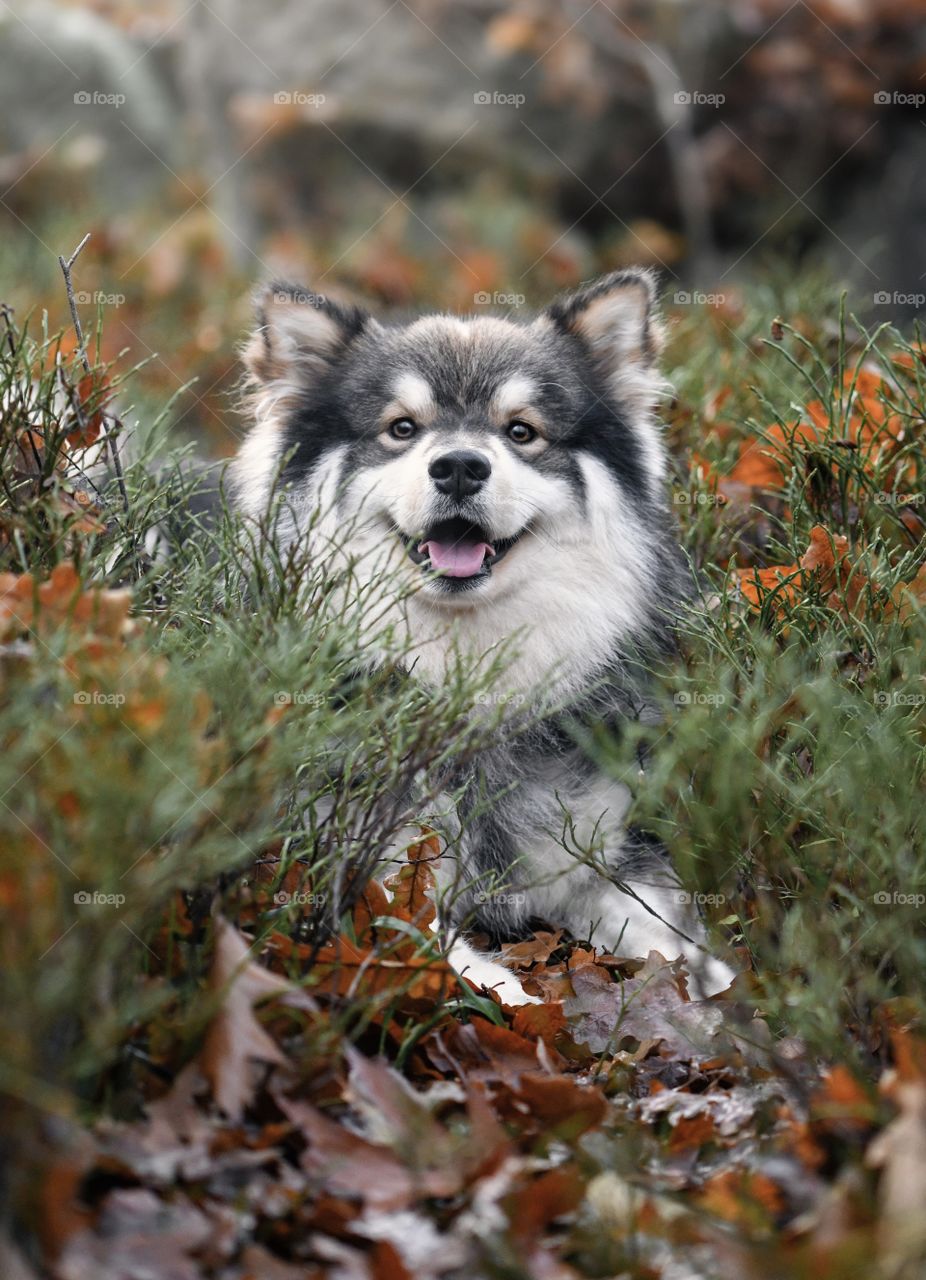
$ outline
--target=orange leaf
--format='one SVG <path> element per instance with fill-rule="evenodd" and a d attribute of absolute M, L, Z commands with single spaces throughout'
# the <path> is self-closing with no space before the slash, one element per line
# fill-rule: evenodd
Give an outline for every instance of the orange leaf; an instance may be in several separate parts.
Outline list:
<path fill-rule="evenodd" d="M 104 370 L 95 369 L 81 377 L 78 387 L 78 398 L 80 406 L 80 420 L 75 430 L 68 432 L 66 438 L 71 447 L 87 447 L 95 443 L 101 434 L 104 423 L 104 408 L 109 395 L 109 386 Z"/>
<path fill-rule="evenodd" d="M 669 1150 L 674 1153 L 699 1148 L 713 1140 L 715 1127 L 713 1117 L 708 1111 L 691 1116 L 680 1116 L 672 1128 L 669 1144 Z"/>

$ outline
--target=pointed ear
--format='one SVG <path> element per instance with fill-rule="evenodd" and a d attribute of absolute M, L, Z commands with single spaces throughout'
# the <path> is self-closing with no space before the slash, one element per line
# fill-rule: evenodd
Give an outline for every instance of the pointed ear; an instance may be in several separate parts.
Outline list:
<path fill-rule="evenodd" d="M 590 352 L 615 394 L 634 410 L 646 410 L 659 393 L 662 384 L 654 369 L 662 346 L 662 331 L 656 310 L 657 290 L 654 274 L 642 267 L 613 272 L 589 286 L 555 300 L 544 315 L 556 327 L 579 338 Z"/>
<path fill-rule="evenodd" d="M 257 325 L 243 352 L 244 363 L 257 384 L 305 382 L 319 375 L 332 365 L 371 321 L 367 313 L 356 307 L 338 303 L 302 287 L 282 282 L 275 282 L 262 287 L 256 298 Z"/>

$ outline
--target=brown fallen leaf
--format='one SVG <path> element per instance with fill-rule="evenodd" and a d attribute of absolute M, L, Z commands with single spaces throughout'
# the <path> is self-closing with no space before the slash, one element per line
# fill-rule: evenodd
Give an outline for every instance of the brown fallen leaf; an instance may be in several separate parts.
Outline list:
<path fill-rule="evenodd" d="M 565 1064 L 559 1054 L 540 1041 L 533 1042 L 507 1028 L 494 1025 L 481 1017 L 474 1017 L 467 1025 L 455 1023 L 432 1034 L 424 1045 L 429 1058 L 442 1071 L 458 1075 L 465 1084 L 470 1081 L 503 1082 L 517 1088 L 524 1076 L 536 1073 L 556 1075 Z"/>
<path fill-rule="evenodd" d="M 198 1059 L 200 1069 L 211 1087 L 216 1102 L 231 1119 L 239 1119 L 253 1094 L 254 1084 L 250 1065 L 254 1059 L 277 1065 L 285 1064 L 284 1056 L 256 1019 L 253 1007 L 260 1000 L 294 990 L 291 984 L 252 960 L 252 949 L 247 940 L 223 918 L 216 919 L 215 949 L 209 985 L 219 1003 Z"/>
<path fill-rule="evenodd" d="M 509 1214 L 512 1234 L 520 1242 L 536 1242 L 554 1220 L 574 1212 L 583 1200 L 585 1189 L 585 1180 L 576 1165 L 568 1165 L 548 1171 L 511 1194 L 502 1204 Z"/>
<path fill-rule="evenodd" d="M 778 1185 L 767 1175 L 746 1170 L 728 1170 L 717 1175 L 705 1183 L 698 1199 L 702 1209 L 729 1222 L 754 1229 L 767 1230 L 784 1207 L 784 1196 Z"/>
<path fill-rule="evenodd" d="M 524 1076 L 514 1094 L 522 1115 L 526 1111 L 538 1128 L 538 1132 L 570 1141 L 602 1122 L 607 1114 L 607 1101 L 599 1089 L 591 1084 L 583 1084 L 568 1076 L 542 1076 L 534 1074 Z"/>
<path fill-rule="evenodd" d="M 302 1164 L 307 1173 L 322 1178 L 327 1189 L 338 1194 L 359 1198 L 368 1207 L 384 1211 L 405 1209 L 421 1199 L 455 1195 L 463 1185 L 463 1171 L 458 1167 L 421 1166 L 409 1169 L 397 1154 L 387 1146 L 369 1141 L 307 1104 L 293 1103 L 286 1107 L 288 1116 L 308 1138 L 308 1147 L 302 1157 Z"/>
<path fill-rule="evenodd" d="M 596 966 L 583 966 L 572 974 L 572 983 L 575 994 L 564 1001 L 564 1012 L 573 1037 L 577 1042 L 584 1043 L 595 1053 L 614 1052 L 629 1038 L 638 1041 L 661 1040 L 667 1052 L 688 1059 L 706 1059 L 734 1051 L 732 1043 L 724 1034 L 722 1010 L 715 1004 L 688 1001 L 680 991 L 677 970 L 656 952 L 651 952 L 638 976 L 614 983 Z"/>
<path fill-rule="evenodd" d="M 548 1046 L 553 1047 L 557 1037 L 566 1030 L 567 1025 L 561 1002 L 557 1001 L 517 1006 L 511 1026 L 514 1032 L 528 1040 L 543 1040 Z"/>
<path fill-rule="evenodd" d="M 422 839 L 410 846 L 407 851 L 407 863 L 383 882 L 392 895 L 386 914 L 407 921 L 423 931 L 428 928 L 436 921 L 435 878 L 432 868 L 439 858 L 441 851 L 439 838 L 435 833 L 424 831 Z M 414 940 L 409 938 L 409 945 L 414 948 Z"/>
<path fill-rule="evenodd" d="M 97 368 L 82 376 L 78 385 L 77 393 L 80 406 L 80 416 L 75 428 L 67 433 L 67 443 L 73 447 L 85 448 L 96 443 L 103 429 L 104 421 L 104 410 L 111 393 L 105 371 Z"/>
<path fill-rule="evenodd" d="M 834 534 L 818 524 L 811 531 L 808 547 L 797 564 L 738 570 L 736 576 L 738 589 L 754 610 L 759 611 L 770 596 L 774 598 L 775 613 L 781 618 L 812 589 L 825 598 L 827 607 L 845 616 L 864 616 L 867 611 L 872 584 L 868 576 L 850 564 L 848 559 L 849 543 L 845 536 Z"/>

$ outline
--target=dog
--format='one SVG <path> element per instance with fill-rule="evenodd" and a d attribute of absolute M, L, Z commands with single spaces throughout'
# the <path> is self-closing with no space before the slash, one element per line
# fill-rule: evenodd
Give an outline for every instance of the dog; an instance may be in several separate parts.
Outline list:
<path fill-rule="evenodd" d="M 625 824 L 631 793 L 594 763 L 578 744 L 575 726 L 602 726 L 617 734 L 628 719 L 652 713 L 638 670 L 673 647 L 673 631 L 691 588 L 667 499 L 667 455 L 655 409 L 664 386 L 657 369 L 661 340 L 655 279 L 649 271 L 630 268 L 567 294 L 528 320 L 483 316 L 426 315 L 404 323 L 384 323 L 363 310 L 282 282 L 268 285 L 258 298 L 257 325 L 244 351 L 255 421 L 232 466 L 232 492 L 245 518 L 262 518 L 278 485 L 288 495 L 277 536 L 311 541 L 317 555 L 332 558 L 349 553 L 370 600 L 387 567 L 411 586 L 401 600 L 383 600 L 409 647 L 414 678 L 439 686 L 462 655 L 478 663 L 504 655 L 494 686 L 513 708 L 512 727 L 456 780 L 456 802 L 441 820 L 453 858 L 453 887 L 442 884 L 445 918 L 498 939 L 516 937 L 538 918 L 620 954 L 682 956 L 702 996 L 729 986 L 733 971 L 704 947 L 705 933 L 662 848 Z M 472 947 L 461 933 L 449 956 L 456 968 L 511 1002 L 527 999 L 511 972 Z"/>

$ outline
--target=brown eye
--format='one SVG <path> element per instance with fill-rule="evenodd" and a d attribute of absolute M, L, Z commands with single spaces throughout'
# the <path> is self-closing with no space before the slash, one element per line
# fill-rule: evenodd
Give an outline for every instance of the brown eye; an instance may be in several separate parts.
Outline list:
<path fill-rule="evenodd" d="M 531 426 L 521 420 L 516 420 L 509 424 L 507 432 L 509 438 L 515 443 L 521 445 L 528 444 L 536 438 L 536 432 Z"/>
<path fill-rule="evenodd" d="M 416 425 L 410 418 L 401 418 L 392 422 L 389 427 L 389 433 L 395 439 L 401 441 L 406 441 L 412 438 L 416 431 Z"/>

